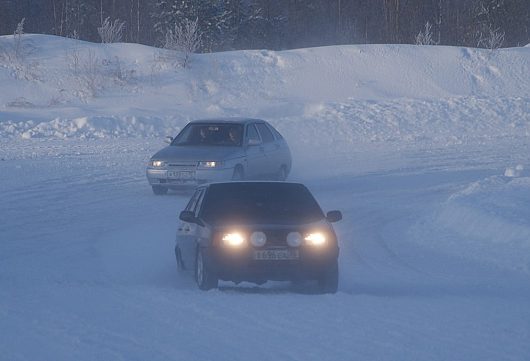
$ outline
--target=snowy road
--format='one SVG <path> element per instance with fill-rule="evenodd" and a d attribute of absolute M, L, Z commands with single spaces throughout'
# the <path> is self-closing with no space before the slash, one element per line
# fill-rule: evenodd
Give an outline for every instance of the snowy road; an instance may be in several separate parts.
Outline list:
<path fill-rule="evenodd" d="M 182 209 L 189 196 L 175 193 L 162 197 L 153 196 L 144 178 L 144 163 L 160 143 L 151 140 L 33 141 L 6 141 L 2 143 L 0 197 L 0 360 L 279 360 L 528 360 L 530 356 L 530 286 L 527 272 L 468 257 L 461 257 L 441 246 L 451 235 L 429 226 L 429 217 L 454 194 L 474 183 L 503 174 L 506 166 L 524 161 L 530 150 L 523 141 L 513 153 L 513 140 L 504 147 L 500 141 L 492 150 L 482 146 L 419 151 L 380 149 L 360 150 L 349 159 L 343 157 L 314 159 L 319 166 L 319 176 L 305 158 L 294 171 L 292 180 L 307 182 L 325 210 L 342 209 L 345 219 L 336 225 L 341 244 L 339 292 L 335 295 L 317 295 L 294 291 L 285 283 L 270 283 L 260 287 L 222 283 L 221 289 L 207 292 L 197 290 L 192 280 L 178 277 L 172 251 L 177 212 Z M 463 254 L 474 249 L 463 239 L 458 239 Z M 415 239 L 428 231 L 430 240 Z"/>

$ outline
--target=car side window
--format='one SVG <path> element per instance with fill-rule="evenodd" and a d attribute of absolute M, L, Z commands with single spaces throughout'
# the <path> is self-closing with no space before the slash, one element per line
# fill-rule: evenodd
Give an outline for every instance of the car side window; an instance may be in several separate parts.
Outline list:
<path fill-rule="evenodd" d="M 283 136 L 273 127 L 269 125 L 269 128 L 272 132 L 277 140 L 282 140 L 283 138 Z"/>
<path fill-rule="evenodd" d="M 258 141 L 256 142 L 261 142 L 259 135 L 256 129 L 254 124 L 250 124 L 247 128 L 247 137 L 248 141 L 253 140 Z"/>
<path fill-rule="evenodd" d="M 187 211 L 192 211 L 194 212 L 199 199 L 203 192 L 203 191 L 204 190 L 200 189 L 195 192 L 190 200 L 187 205 L 185 209 Z"/>
<path fill-rule="evenodd" d="M 259 123 L 258 122 L 257 127 L 262 138 L 264 143 L 274 142 L 274 137 L 272 133 L 267 126 L 263 123 Z"/>
<path fill-rule="evenodd" d="M 203 202 L 205 192 L 203 188 L 202 190 L 199 190 L 200 194 L 199 195 L 193 211 L 196 217 L 198 217 L 202 202 Z"/>

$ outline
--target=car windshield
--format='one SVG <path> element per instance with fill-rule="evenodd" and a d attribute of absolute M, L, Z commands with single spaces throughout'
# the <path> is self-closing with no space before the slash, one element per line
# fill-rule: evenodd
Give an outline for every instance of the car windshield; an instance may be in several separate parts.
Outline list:
<path fill-rule="evenodd" d="M 234 183 L 212 184 L 209 189 L 202 208 L 201 216 L 206 222 L 214 224 L 225 223 L 268 224 L 303 224 L 315 222 L 324 218 L 323 212 L 307 188 L 301 184 L 283 183 L 262 183 L 258 182 L 242 183 Z"/>
<path fill-rule="evenodd" d="M 242 142 L 243 126 L 240 124 L 220 124 L 204 123 L 202 124 L 188 124 L 177 136 L 171 144 L 174 146 L 202 146 L 241 146 Z"/>

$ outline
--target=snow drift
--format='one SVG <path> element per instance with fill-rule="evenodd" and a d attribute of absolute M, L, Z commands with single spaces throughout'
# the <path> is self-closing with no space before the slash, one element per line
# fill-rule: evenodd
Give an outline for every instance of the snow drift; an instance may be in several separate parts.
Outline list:
<path fill-rule="evenodd" d="M 324 135 L 319 141 L 350 147 L 358 143 L 399 140 L 430 143 L 460 143 L 470 139 L 488 140 L 499 137 L 529 136 L 530 130 L 530 48 L 489 50 L 436 46 L 391 45 L 350 45 L 282 51 L 241 51 L 195 55 L 191 69 L 176 68 L 170 60 L 171 53 L 155 48 L 133 44 L 94 44 L 52 36 L 26 35 L 24 40 L 33 50 L 21 64 L 0 63 L 0 138 L 50 138 L 158 137 L 176 133 L 189 119 L 220 116 L 252 116 L 267 118 L 294 142 L 299 138 L 316 139 L 313 133 L 326 135 L 333 126 L 333 140 L 326 142 Z M 12 42 L 12 36 L 2 36 L 0 44 L 7 49 Z"/>
<path fill-rule="evenodd" d="M 530 209 L 530 178 L 522 165 L 508 167 L 503 175 L 492 176 L 472 183 L 463 189 L 453 194 L 431 214 L 419 220 L 410 230 L 411 238 L 418 242 L 452 254 L 461 257 L 489 263 L 502 268 L 519 271 L 530 274 L 530 220 L 528 216 Z"/>

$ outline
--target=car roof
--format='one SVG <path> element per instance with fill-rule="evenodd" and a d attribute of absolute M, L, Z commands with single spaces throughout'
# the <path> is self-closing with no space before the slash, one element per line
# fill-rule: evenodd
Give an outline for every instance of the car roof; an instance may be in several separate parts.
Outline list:
<path fill-rule="evenodd" d="M 298 182 L 276 181 L 227 181 L 223 182 L 215 182 L 207 183 L 203 184 L 196 188 L 207 188 L 211 186 L 220 185 L 225 185 L 231 184 L 229 185 L 240 184 L 260 184 L 264 185 L 271 184 L 282 184 L 296 186 L 302 186 L 306 188 L 308 188 L 303 184 Z"/>
<path fill-rule="evenodd" d="M 217 123 L 238 124 L 247 124 L 257 122 L 267 122 L 261 119 L 260 119 L 241 117 L 222 117 L 218 118 L 213 118 L 201 119 L 193 120 L 189 123 Z"/>

